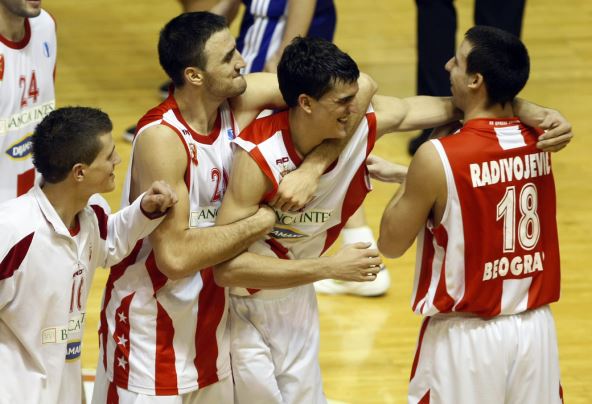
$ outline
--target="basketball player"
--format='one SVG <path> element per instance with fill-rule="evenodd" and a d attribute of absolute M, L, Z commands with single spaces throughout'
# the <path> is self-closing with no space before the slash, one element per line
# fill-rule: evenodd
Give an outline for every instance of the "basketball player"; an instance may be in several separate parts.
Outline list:
<path fill-rule="evenodd" d="M 388 257 L 402 256 L 418 235 L 416 271 L 412 307 L 415 312 L 424 316 L 409 385 L 408 403 L 562 403 L 555 325 L 548 304 L 559 299 L 560 281 L 555 192 L 550 155 L 536 148 L 537 139 L 541 131 L 528 126 L 516 116 L 513 100 L 526 83 L 529 75 L 529 57 L 526 49 L 517 37 L 496 28 L 477 26 L 468 30 L 454 57 L 447 62 L 454 104 L 465 113 L 464 125 L 457 134 L 422 144 L 411 163 L 406 183 L 385 209 L 380 228 L 379 248 Z"/>
<path fill-rule="evenodd" d="M 49 113 L 55 109 L 54 76 L 57 49 L 55 23 L 50 15 L 40 8 L 42 3 L 23 0 L 0 0 L 0 173 L 0 202 L 16 197 L 25 193 L 34 185 L 35 171 L 31 157 L 31 139 L 35 126 Z"/>
<path fill-rule="evenodd" d="M 174 203 L 176 197 L 168 185 L 162 182 L 155 183 L 129 207 L 109 217 L 100 206 L 87 204 L 91 195 L 98 192 L 111 192 L 114 188 L 114 168 L 121 160 L 115 150 L 111 134 L 112 125 L 106 113 L 91 108 L 75 107 L 54 110 L 39 124 L 32 139 L 35 167 L 43 175 L 44 183 L 35 185 L 27 194 L 0 204 L 0 358 L 0 403 L 81 403 L 81 340 L 84 328 L 87 296 L 96 266 L 105 267 L 118 262 L 130 252 L 138 240 L 147 235 L 162 221 L 163 212 Z"/>
<path fill-rule="evenodd" d="M 184 13 L 168 23 L 161 32 L 159 43 L 159 57 L 162 66 L 174 83 L 176 89 L 163 103 L 148 112 L 141 120 L 134 144 L 124 195 L 125 201 L 134 199 L 142 188 L 156 179 L 164 179 L 172 185 L 180 200 L 157 231 L 140 243 L 130 256 L 112 268 L 105 291 L 99 331 L 101 350 L 93 399 L 95 403 L 111 402 L 116 398 L 122 403 L 144 400 L 151 402 L 193 402 L 228 403 L 233 401 L 233 383 L 230 376 L 229 335 L 227 325 L 227 290 L 214 284 L 211 266 L 233 257 L 270 231 L 276 216 L 270 208 L 263 206 L 244 219 L 224 226 L 213 226 L 228 180 L 232 158 L 231 142 L 235 135 L 264 109 L 283 105 L 275 75 L 259 74 L 243 77 L 239 72 L 245 65 L 224 19 L 211 13 Z M 364 248 L 349 248 L 330 260 L 331 269 L 343 267 L 341 271 L 365 271 L 366 265 L 355 264 L 355 258 L 369 254 Z M 320 174 L 333 158 L 328 156 L 321 165 L 312 163 L 311 172 Z"/>

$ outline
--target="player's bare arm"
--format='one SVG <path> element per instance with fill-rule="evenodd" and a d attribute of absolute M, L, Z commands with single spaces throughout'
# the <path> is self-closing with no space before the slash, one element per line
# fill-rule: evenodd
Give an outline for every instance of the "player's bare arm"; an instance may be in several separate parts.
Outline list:
<path fill-rule="evenodd" d="M 522 99 L 516 98 L 513 103 L 514 114 L 519 117 L 521 121 L 530 126 L 541 128 L 547 132 L 540 136 L 537 145 L 538 148 L 549 152 L 553 152 L 561 150 L 570 142 L 573 137 L 572 128 L 571 124 L 558 111 L 548 108 L 540 106 Z"/>
<path fill-rule="evenodd" d="M 366 163 L 370 177 L 382 182 L 398 183 L 400 184 L 404 182 L 407 175 L 408 167 L 404 165 L 396 164 L 373 154 L 370 154 L 367 159 Z"/>
<path fill-rule="evenodd" d="M 318 186 L 320 177 L 325 171 L 337 158 L 349 140 L 349 137 L 341 140 L 326 140 L 309 153 L 297 170 L 291 172 L 282 179 L 277 192 L 268 203 L 275 208 L 284 211 L 296 211 L 304 207 L 312 198 Z M 358 81 L 359 89 L 354 100 L 357 112 L 348 120 L 348 131 L 351 136 L 363 118 L 371 100 L 378 88 L 377 83 L 368 75 L 361 72 Z"/>
<path fill-rule="evenodd" d="M 453 106 L 451 98 L 447 97 L 436 97 L 420 96 L 401 98 L 379 95 L 375 95 L 372 100 L 377 119 L 377 136 L 379 137 L 387 133 L 415 130 L 436 127 L 462 118 L 462 113 Z"/>
<path fill-rule="evenodd" d="M 225 226 L 206 228 L 189 228 L 189 199 L 188 190 L 184 180 L 184 171 L 187 166 L 186 155 L 184 148 L 177 136 L 172 130 L 161 125 L 149 129 L 137 140 L 132 169 L 132 198 L 138 194 L 138 190 L 145 189 L 155 180 L 163 180 L 169 183 L 179 199 L 159 227 L 151 234 L 150 239 L 153 246 L 158 267 L 168 278 L 177 279 L 190 275 L 238 254 L 271 229 L 275 216 L 267 210 L 260 210 L 238 222 Z"/>
<path fill-rule="evenodd" d="M 328 278 L 359 281 L 370 281 L 375 279 L 381 260 L 376 249 L 368 249 L 370 243 L 359 243 L 346 247 L 334 256 L 300 260 L 287 260 L 259 255 L 246 251 L 234 258 L 216 266 L 214 273 L 215 280 L 221 286 L 234 286 L 265 289 L 289 288 Z M 233 223 L 256 210 L 261 200 L 272 188 L 270 181 L 259 168 L 254 160 L 243 150 L 239 150 L 236 155 L 229 185 L 217 217 L 217 225 Z"/>
<path fill-rule="evenodd" d="M 379 238 L 377 243 L 380 251 L 383 255 L 393 258 L 401 256 L 413 243 L 417 235 L 425 224 L 426 218 L 430 218 L 435 226 L 439 224 L 446 205 L 446 197 L 447 193 L 444 169 L 435 148 L 431 143 L 427 141 L 416 153 L 409 168 L 406 180 L 386 207 L 381 220 Z"/>

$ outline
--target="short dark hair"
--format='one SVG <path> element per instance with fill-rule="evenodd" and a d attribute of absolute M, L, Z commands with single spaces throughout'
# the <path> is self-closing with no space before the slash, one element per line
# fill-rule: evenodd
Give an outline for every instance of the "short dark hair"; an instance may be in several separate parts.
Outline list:
<path fill-rule="evenodd" d="M 512 34 L 497 28 L 485 26 L 474 26 L 466 32 L 465 38 L 473 46 L 467 58 L 467 74 L 480 73 L 483 77 L 487 90 L 490 105 L 497 104 L 505 104 L 513 100 L 525 85 L 529 77 L 530 63 L 528 52 L 526 48 L 519 38 Z"/>
<path fill-rule="evenodd" d="M 204 52 L 205 44 L 212 35 L 228 27 L 224 17 L 207 12 L 192 12 L 182 14 L 174 18 L 161 30 L 158 44 L 159 62 L 176 87 L 180 87 L 184 84 L 183 73 L 185 68 L 194 66 L 205 70 L 207 59 Z"/>
<path fill-rule="evenodd" d="M 331 89 L 336 82 L 351 83 L 357 81 L 360 73 L 357 65 L 353 59 L 331 42 L 320 38 L 296 37 L 285 49 L 278 65 L 277 72 L 280 90 L 285 101 L 290 108 L 297 105 L 299 94 L 306 94 L 318 100 Z"/>
<path fill-rule="evenodd" d="M 64 107 L 53 111 L 42 120 L 36 128 L 32 138 L 32 144 L 33 162 L 38 172 L 40 172 L 48 183 L 56 183 L 65 179 L 73 166 L 79 163 L 90 164 L 95 160 L 102 147 L 99 136 L 112 131 L 112 123 L 107 114 L 98 109 L 87 107 Z"/>

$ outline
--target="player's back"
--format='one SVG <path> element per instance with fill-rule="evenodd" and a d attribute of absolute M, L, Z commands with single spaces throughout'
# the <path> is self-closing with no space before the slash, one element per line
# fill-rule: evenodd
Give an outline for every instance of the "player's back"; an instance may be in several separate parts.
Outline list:
<path fill-rule="evenodd" d="M 433 142 L 442 161 L 446 175 L 448 197 L 444 214 L 440 224 L 434 227 L 429 223 L 418 239 L 416 276 L 412 306 L 417 313 L 431 315 L 440 312 L 468 312 L 487 317 L 502 314 L 514 314 L 555 301 L 559 298 L 559 255 L 555 214 L 555 190 L 549 153 L 538 150 L 535 145 L 539 133 L 534 129 L 526 127 L 515 118 L 505 119 L 477 119 L 468 121 L 459 133 Z"/>

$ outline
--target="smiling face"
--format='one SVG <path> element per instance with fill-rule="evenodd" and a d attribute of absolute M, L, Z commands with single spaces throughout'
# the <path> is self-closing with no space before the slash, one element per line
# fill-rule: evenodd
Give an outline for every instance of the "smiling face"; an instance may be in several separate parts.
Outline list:
<path fill-rule="evenodd" d="M 317 100 L 311 97 L 312 122 L 315 127 L 315 131 L 321 134 L 324 139 L 335 138 L 345 138 L 347 135 L 347 125 L 351 115 L 357 112 L 354 100 L 359 88 L 358 83 L 355 81 L 351 83 L 336 82 L 330 90 Z"/>
<path fill-rule="evenodd" d="M 111 132 L 102 134 L 98 136 L 101 144 L 101 148 L 98 154 L 91 164 L 86 166 L 84 176 L 84 183 L 91 193 L 101 193 L 113 191 L 115 188 L 115 179 L 114 170 L 115 166 L 121 163 L 121 159 L 115 148 Z"/>
<path fill-rule="evenodd" d="M 246 89 L 246 81 L 240 72 L 245 66 L 245 62 L 241 55 L 237 50 L 235 41 L 228 29 L 224 29 L 212 35 L 206 43 L 204 51 L 206 56 L 207 63 L 204 71 L 205 79 L 205 85 L 209 93 L 220 98 L 230 98 L 242 94 Z"/>
<path fill-rule="evenodd" d="M 472 45 L 465 38 L 459 47 L 454 57 L 453 57 L 446 63 L 445 68 L 449 73 L 450 79 L 453 104 L 458 108 L 464 111 L 470 96 L 469 86 L 472 75 L 467 74 L 467 58 L 471 51 Z"/>

